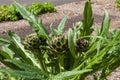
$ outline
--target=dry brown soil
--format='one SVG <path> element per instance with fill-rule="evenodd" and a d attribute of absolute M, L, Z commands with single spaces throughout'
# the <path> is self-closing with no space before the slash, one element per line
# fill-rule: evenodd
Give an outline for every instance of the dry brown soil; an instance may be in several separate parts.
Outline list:
<path fill-rule="evenodd" d="M 50 13 L 44 14 L 39 16 L 39 18 L 42 18 L 44 26 L 49 30 L 49 27 L 50 23 L 54 23 L 54 26 L 57 27 L 57 26 L 60 21 L 65 15 L 69 14 L 67 24 L 66 22 L 65 30 L 71 27 L 72 27 L 73 23 L 80 21 L 82 19 L 84 6 L 85 0 L 80 0 L 79 2 L 75 2 L 62 5 L 56 6 L 57 12 L 55 13 Z M 93 11 L 94 15 L 94 30 L 98 25 L 100 26 L 102 22 L 103 14 L 104 16 L 104 11 L 107 10 L 110 16 L 111 22 L 111 30 L 116 29 L 120 29 L 120 9 L 115 8 L 115 0 L 91 0 L 92 2 Z M 20 21 L 10 22 L 12 21 L 8 22 L 1 22 L 0 25 L 0 36 L 6 37 L 6 31 L 11 30 L 13 31 L 22 37 L 24 37 L 28 34 L 32 32 L 33 32 L 30 26 L 27 21 L 23 20 L 18 20 Z M 119 69 L 117 70 L 111 74 L 108 78 L 108 80 L 120 80 L 120 71 Z"/>

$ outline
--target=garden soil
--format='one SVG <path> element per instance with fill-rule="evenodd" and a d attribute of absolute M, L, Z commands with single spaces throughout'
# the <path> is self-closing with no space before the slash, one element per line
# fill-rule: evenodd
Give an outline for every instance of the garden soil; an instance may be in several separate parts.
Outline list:
<path fill-rule="evenodd" d="M 75 24 L 77 22 L 81 20 L 82 20 L 83 16 L 83 12 L 85 0 L 81 0 L 78 2 L 74 2 L 70 3 L 57 6 L 56 5 L 57 12 L 55 13 L 48 13 L 41 15 L 39 15 L 38 19 L 42 19 L 43 23 L 43 24 L 47 30 L 48 29 L 50 32 L 50 28 L 49 27 L 52 22 L 55 28 L 58 26 L 58 25 L 60 21 L 64 16 L 69 14 L 67 22 L 65 26 L 65 30 L 66 30 L 71 27 L 73 26 L 73 22 Z M 107 10 L 109 14 L 111 21 L 111 26 L 110 30 L 119 29 L 120 29 L 120 9 L 116 8 L 115 5 L 115 0 L 91 0 L 93 9 L 94 23 L 93 28 L 96 29 L 96 27 L 97 27 L 101 25 L 105 9 L 106 10 Z M 20 21 L 10 22 L 12 21 L 2 22 L 0 24 L 0 36 L 5 37 L 7 37 L 7 31 L 11 30 L 12 31 L 14 32 L 23 38 L 27 35 L 33 32 L 34 32 L 31 28 L 31 27 L 28 23 L 27 21 L 23 20 L 18 20 Z M 108 80 L 120 80 L 120 69 L 115 70 L 112 74 L 108 77 Z M 90 77 L 86 79 L 88 80 L 93 80 L 90 75 Z"/>

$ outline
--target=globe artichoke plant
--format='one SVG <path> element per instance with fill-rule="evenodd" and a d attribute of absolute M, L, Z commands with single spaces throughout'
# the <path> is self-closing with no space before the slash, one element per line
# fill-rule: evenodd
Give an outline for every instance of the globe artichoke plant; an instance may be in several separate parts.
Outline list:
<path fill-rule="evenodd" d="M 24 19 L 28 21 L 32 28 L 34 29 L 35 33 L 29 35 L 24 39 L 26 40 L 21 40 L 21 39 L 18 35 L 11 31 L 8 31 L 9 39 L 7 39 L 0 37 L 0 42 L 2 46 L 2 48 L 0 51 L 0 60 L 3 65 L 0 69 L 0 79 L 3 80 L 7 79 L 8 80 L 85 80 L 85 78 L 89 75 L 94 76 L 92 77 L 96 80 L 103 80 L 107 79 L 107 76 L 117 68 L 120 66 L 120 62 L 119 64 L 120 58 L 120 30 L 118 29 L 110 32 L 109 30 L 110 26 L 110 20 L 107 11 L 105 11 L 101 27 L 98 27 L 96 33 L 92 34 L 94 30 L 92 27 L 94 18 L 93 17 L 91 2 L 90 0 L 87 0 L 85 4 L 83 15 L 83 20 L 79 22 L 80 23 L 72 27 L 74 28 L 70 28 L 65 32 L 63 31 L 67 17 L 66 15 L 61 21 L 57 28 L 55 29 L 51 23 L 50 27 L 51 31 L 50 34 L 43 25 L 42 20 L 38 20 L 36 16 L 35 16 L 24 7 L 15 1 L 14 0 L 14 5 L 18 11 L 22 15 Z M 97 75 L 98 72 L 101 72 L 100 75 Z"/>

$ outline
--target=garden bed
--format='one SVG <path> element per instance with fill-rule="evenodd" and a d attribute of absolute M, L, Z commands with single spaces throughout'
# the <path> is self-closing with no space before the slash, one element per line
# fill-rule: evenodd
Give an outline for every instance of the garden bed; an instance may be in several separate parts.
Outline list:
<path fill-rule="evenodd" d="M 61 19 L 66 15 L 69 14 L 68 20 L 66 24 L 66 28 L 72 27 L 72 23 L 78 22 L 78 21 L 82 19 L 83 8 L 84 6 L 84 1 L 78 1 L 80 2 L 75 2 L 71 3 L 58 6 L 56 6 L 57 12 L 55 13 L 51 13 L 43 14 L 38 17 L 43 19 L 43 23 L 48 30 L 49 28 L 50 23 L 54 22 L 54 26 L 56 27 Z M 120 14 L 119 16 L 120 12 L 119 9 L 115 8 L 115 0 L 92 0 L 92 4 L 94 16 L 95 20 L 94 18 L 94 25 L 93 27 L 101 24 L 102 18 L 103 18 L 103 14 L 105 9 L 107 10 L 110 16 L 111 20 L 111 29 L 119 29 L 120 27 L 120 22 L 119 18 L 120 20 Z M 22 20 L 18 20 L 20 21 L 10 22 L 1 22 L 0 25 L 0 36 L 6 36 L 6 31 L 11 30 L 13 31 L 22 37 L 24 37 L 28 34 L 32 32 L 31 28 L 30 28 L 28 23 L 26 22 L 28 21 Z M 109 76 L 108 80 L 120 80 L 119 75 L 120 77 L 119 69 L 118 69 Z"/>

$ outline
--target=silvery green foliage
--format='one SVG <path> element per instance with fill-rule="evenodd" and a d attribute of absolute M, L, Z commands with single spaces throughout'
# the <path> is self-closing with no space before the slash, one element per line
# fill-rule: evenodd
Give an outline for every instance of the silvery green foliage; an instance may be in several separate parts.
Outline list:
<path fill-rule="evenodd" d="M 2 45 L 2 50 L 0 50 L 0 60 L 5 66 L 6 67 L 0 69 L 2 73 L 0 75 L 4 76 L 4 74 L 8 75 L 12 76 L 7 78 L 9 79 L 13 77 L 14 77 L 14 80 L 70 80 L 83 80 L 89 75 L 93 75 L 95 80 L 102 80 L 106 79 L 107 76 L 117 68 L 120 66 L 120 54 L 119 56 L 120 50 L 120 30 L 118 29 L 111 32 L 109 32 L 110 24 L 110 20 L 107 11 L 105 11 L 101 27 L 97 29 L 96 34 L 92 34 L 93 32 L 93 27 L 92 29 L 93 21 L 92 8 L 90 0 L 87 0 L 85 4 L 83 19 L 78 25 L 74 26 L 64 33 L 63 32 L 66 20 L 67 20 L 67 16 L 61 20 L 60 24 L 59 24 L 57 29 L 55 29 L 51 23 L 51 27 L 50 25 L 51 32 L 49 34 L 48 32 L 43 25 L 41 21 L 25 8 L 15 1 L 14 0 L 14 5 L 21 14 L 30 24 L 36 33 L 37 39 L 41 38 L 45 39 L 46 43 L 46 45 L 36 44 L 31 47 L 37 46 L 38 47 L 33 50 L 34 49 L 26 49 L 26 46 L 18 35 L 10 31 L 8 32 L 9 38 L 9 39 L 0 38 L 0 42 Z M 99 71 L 101 71 L 101 73 L 99 76 L 95 74 Z M 28 41 L 32 41 L 32 45 L 34 43 L 34 38 L 33 38 Z M 56 50 L 59 49 L 61 50 Z"/>

